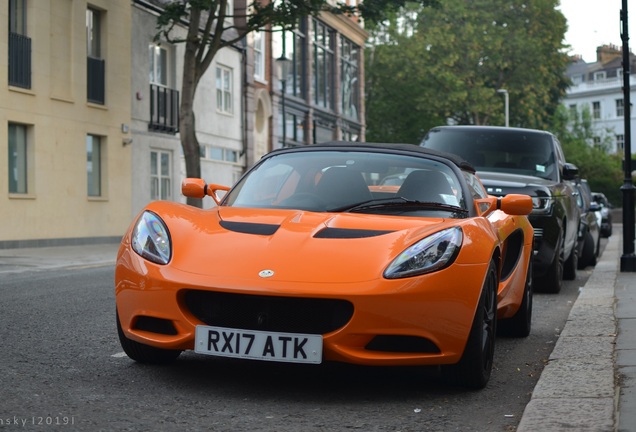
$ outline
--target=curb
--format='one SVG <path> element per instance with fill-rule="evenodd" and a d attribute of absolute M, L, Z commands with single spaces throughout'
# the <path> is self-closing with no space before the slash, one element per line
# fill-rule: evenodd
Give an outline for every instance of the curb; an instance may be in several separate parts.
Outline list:
<path fill-rule="evenodd" d="M 585 286 L 580 289 L 580 293 L 571 310 L 570 314 L 536 386 L 531 399 L 525 409 L 518 427 L 517 432 L 554 431 L 613 431 L 617 416 L 618 394 L 615 366 L 615 351 L 617 335 L 617 324 L 615 316 L 615 286 L 618 274 L 620 233 L 614 232 Z"/>

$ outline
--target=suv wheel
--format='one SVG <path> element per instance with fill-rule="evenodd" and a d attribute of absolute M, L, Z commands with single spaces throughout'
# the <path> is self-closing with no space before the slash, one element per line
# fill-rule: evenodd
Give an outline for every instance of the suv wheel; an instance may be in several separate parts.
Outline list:
<path fill-rule="evenodd" d="M 564 265 L 563 275 L 563 279 L 568 280 L 576 280 L 576 274 L 578 263 L 578 252 L 577 243 L 575 242 L 573 247 L 567 260 Z"/>
<path fill-rule="evenodd" d="M 539 285 L 543 288 L 544 292 L 556 294 L 560 292 L 563 282 L 564 260 L 564 247 L 562 235 L 560 235 L 557 242 L 558 246 L 557 251 L 554 255 L 554 258 L 545 276 L 544 283 Z"/>

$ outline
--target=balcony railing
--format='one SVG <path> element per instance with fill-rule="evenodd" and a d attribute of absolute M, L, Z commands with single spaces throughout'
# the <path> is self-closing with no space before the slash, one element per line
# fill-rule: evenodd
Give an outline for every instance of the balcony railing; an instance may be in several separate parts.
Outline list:
<path fill-rule="evenodd" d="M 164 87 L 154 84 L 150 84 L 150 115 L 149 130 L 152 130 L 161 132 L 174 134 L 178 132 L 179 118 L 179 91 Z"/>
<path fill-rule="evenodd" d="M 103 59 L 88 57 L 87 60 L 87 100 L 92 103 L 104 105 L 105 100 L 105 62 Z"/>
<path fill-rule="evenodd" d="M 19 87 L 31 89 L 31 38 L 17 33 L 10 32 L 9 35 L 9 85 Z"/>

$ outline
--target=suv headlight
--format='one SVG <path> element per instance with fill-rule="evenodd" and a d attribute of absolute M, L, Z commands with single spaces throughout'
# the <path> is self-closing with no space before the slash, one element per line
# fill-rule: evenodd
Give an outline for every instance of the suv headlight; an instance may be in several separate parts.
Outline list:
<path fill-rule="evenodd" d="M 387 268 L 384 273 L 385 278 L 392 279 L 408 277 L 432 272 L 443 268 L 452 263 L 458 254 L 462 244 L 463 236 L 461 229 L 457 227 L 453 227 L 436 233 L 419 241 L 408 248 L 397 257 Z"/>
<path fill-rule="evenodd" d="M 533 208 L 532 213 L 539 214 L 545 214 L 550 213 L 553 205 L 554 199 L 547 197 L 532 197 Z"/>
<path fill-rule="evenodd" d="M 152 262 L 159 264 L 167 264 L 171 258 L 171 242 L 169 232 L 164 222 L 153 212 L 145 211 L 137 221 L 132 234 L 132 247 L 134 251 L 144 258 Z"/>

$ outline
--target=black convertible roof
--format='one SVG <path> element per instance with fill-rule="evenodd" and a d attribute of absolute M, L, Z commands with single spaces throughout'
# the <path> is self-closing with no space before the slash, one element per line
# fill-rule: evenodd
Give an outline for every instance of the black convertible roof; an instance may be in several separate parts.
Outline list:
<path fill-rule="evenodd" d="M 322 143 L 275 150 L 271 153 L 285 152 L 290 151 L 311 151 L 319 149 L 332 149 L 343 150 L 347 149 L 356 150 L 365 149 L 373 151 L 389 151 L 399 153 L 410 153 L 435 157 L 449 160 L 461 169 L 475 174 L 475 168 L 468 162 L 462 158 L 456 155 L 431 149 L 421 147 L 415 144 L 393 143 L 352 142 L 344 141 L 333 141 Z"/>

